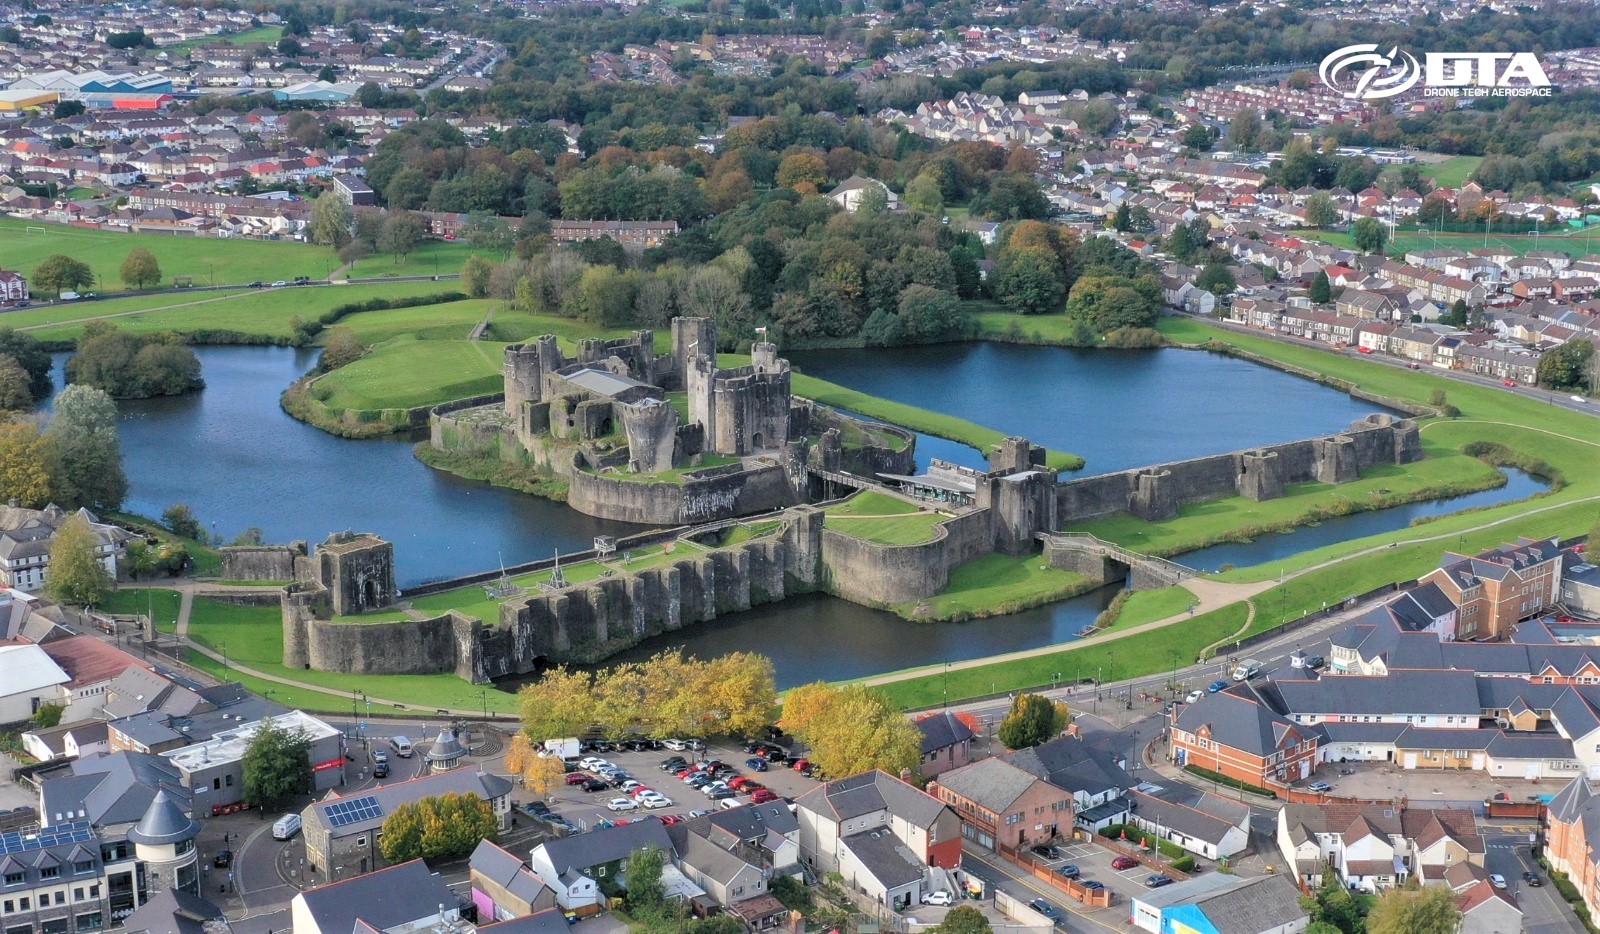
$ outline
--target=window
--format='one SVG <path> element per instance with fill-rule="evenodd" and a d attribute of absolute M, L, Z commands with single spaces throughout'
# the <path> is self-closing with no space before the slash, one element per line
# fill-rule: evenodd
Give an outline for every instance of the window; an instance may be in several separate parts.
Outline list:
<path fill-rule="evenodd" d="M 222 786 L 221 779 L 220 777 L 213 779 L 213 790 L 220 790 Z"/>
<path fill-rule="evenodd" d="M 60 877 L 60 866 L 49 866 L 40 868 L 40 875 L 41 879 L 55 879 Z"/>
<path fill-rule="evenodd" d="M 81 914 L 76 917 L 76 930 L 80 932 L 100 930 L 103 926 L 102 916 L 100 912 L 93 912 L 91 913 Z"/>
<path fill-rule="evenodd" d="M 4 884 L 8 886 L 21 884 L 25 878 L 23 872 L 7 872 L 4 876 Z"/>
<path fill-rule="evenodd" d="M 98 898 L 100 886 L 96 884 L 89 887 L 89 898 Z"/>
<path fill-rule="evenodd" d="M 234 783 L 232 774 L 225 775 L 225 785 L 228 787 L 232 787 Z"/>
<path fill-rule="evenodd" d="M 366 847 L 368 842 L 366 835 L 356 838 L 356 847 Z"/>
<path fill-rule="evenodd" d="M 23 897 L 19 899 L 19 910 L 26 911 L 30 910 L 31 906 L 31 900 L 27 897 Z"/>
<path fill-rule="evenodd" d="M 6 914 L 15 911 L 15 905 L 13 900 L 5 900 L 1 906 Z"/>
<path fill-rule="evenodd" d="M 73 864 L 73 869 L 75 874 L 84 874 L 93 873 L 95 866 L 93 860 L 85 860 L 83 861 L 78 861 Z"/>
<path fill-rule="evenodd" d="M 74 901 L 82 901 L 84 898 L 84 889 L 81 887 L 75 887 L 73 891 L 73 897 Z"/>

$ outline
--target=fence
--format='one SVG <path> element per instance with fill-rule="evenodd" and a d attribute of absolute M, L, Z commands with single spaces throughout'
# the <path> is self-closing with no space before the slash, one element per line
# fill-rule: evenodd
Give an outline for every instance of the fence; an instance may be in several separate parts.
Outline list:
<path fill-rule="evenodd" d="M 1068 879 L 1046 866 L 1042 866 L 1027 853 L 1005 846 L 996 847 L 996 852 L 1004 859 L 1043 882 L 1092 909 L 1107 908 L 1113 903 L 1113 893 L 1108 889 L 1092 889 L 1073 879 Z"/>

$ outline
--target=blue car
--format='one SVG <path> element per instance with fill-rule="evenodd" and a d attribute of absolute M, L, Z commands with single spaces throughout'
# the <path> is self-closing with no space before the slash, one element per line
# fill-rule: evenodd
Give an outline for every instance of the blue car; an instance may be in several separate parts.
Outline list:
<path fill-rule="evenodd" d="M 1216 693 L 1228 687 L 1228 681 L 1219 679 L 1211 683 L 1207 689 L 1209 693 Z"/>
<path fill-rule="evenodd" d="M 769 767 L 766 759 L 759 757 L 752 757 L 745 761 L 746 766 L 756 772 L 767 772 Z"/>

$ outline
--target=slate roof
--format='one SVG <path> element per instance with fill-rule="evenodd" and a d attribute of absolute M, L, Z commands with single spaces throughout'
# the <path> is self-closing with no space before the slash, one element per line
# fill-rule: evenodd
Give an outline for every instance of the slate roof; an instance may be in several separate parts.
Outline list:
<path fill-rule="evenodd" d="M 471 793 L 488 802 L 509 793 L 513 786 L 508 780 L 498 775 L 461 769 L 457 769 L 355 792 L 343 797 L 331 797 L 314 803 L 306 809 L 307 820 L 315 819 L 328 828 L 331 837 L 338 838 L 365 833 L 382 826 L 384 821 L 400 804 L 449 793 L 464 794 Z M 327 807 L 353 798 L 367 796 L 376 797 L 379 811 L 373 817 L 336 826 L 326 817 Z"/>
<path fill-rule="evenodd" d="M 927 871 L 913 852 L 908 848 L 888 828 L 877 828 L 844 837 L 841 842 L 885 889 L 894 889 L 921 880 Z"/>
<path fill-rule="evenodd" d="M 652 845 L 667 853 L 674 852 L 672 842 L 660 820 L 648 818 L 626 824 L 544 841 L 542 846 L 554 870 L 564 878 L 568 871 L 583 872 L 595 866 L 604 865 L 625 859 L 634 852 Z"/>
<path fill-rule="evenodd" d="M 458 899 L 439 876 L 431 872 L 421 858 L 303 892 L 295 897 L 301 899 L 323 934 L 342 934 L 353 930 L 359 921 L 381 931 L 405 925 L 437 914 L 441 905 L 451 908 L 458 904 Z"/>
<path fill-rule="evenodd" d="M 145 932 L 149 934 L 204 934 L 206 923 L 224 918 L 224 911 L 205 899 L 180 890 L 164 888 L 152 894 L 136 911 L 123 920 L 125 930 Z"/>
<path fill-rule="evenodd" d="M 1246 879 L 1240 886 L 1206 897 L 1197 904 L 1219 932 L 1255 932 L 1277 930 L 1308 915 L 1300 903 L 1300 892 L 1288 878 L 1273 875 Z"/>
<path fill-rule="evenodd" d="M 941 774 L 936 780 L 939 786 L 973 802 L 980 807 L 997 814 L 1006 814 L 1017 800 L 1040 780 L 1037 776 L 1001 758 L 996 757 L 982 760 Z"/>
<path fill-rule="evenodd" d="M 1194 704 L 1186 705 L 1176 721 L 1177 729 L 1196 734 L 1203 728 L 1209 728 L 1212 740 L 1262 758 L 1274 754 L 1290 731 L 1308 734 L 1307 728 L 1296 725 L 1273 710 L 1253 687 L 1246 683 L 1239 683 L 1217 693 L 1206 695 Z M 1324 679 L 1320 684 L 1335 679 Z"/>
<path fill-rule="evenodd" d="M 151 845 L 169 845 L 185 840 L 191 840 L 198 834 L 201 825 L 186 814 L 179 805 L 163 790 L 158 790 L 145 813 L 136 826 L 127 832 L 127 838 L 135 843 Z"/>
<path fill-rule="evenodd" d="M 44 778 L 41 784 L 41 817 L 47 824 L 79 815 L 101 827 L 135 823 L 142 818 L 158 791 L 164 790 L 171 799 L 187 803 L 188 792 L 181 786 L 179 772 L 163 757 L 153 754 L 122 751 L 90 754 L 73 761 L 67 768 Z"/>
<path fill-rule="evenodd" d="M 1125 790 L 1136 783 L 1110 754 L 1087 743 L 1081 736 L 1069 735 L 1038 746 L 1018 751 L 1005 756 L 1011 763 L 1043 779 L 1051 784 L 1069 791 L 1095 795 L 1114 789 Z"/>
<path fill-rule="evenodd" d="M 527 866 L 521 859 L 488 840 L 481 840 L 469 858 L 470 869 L 492 880 L 504 888 L 514 897 L 532 904 L 547 887 Z"/>
<path fill-rule="evenodd" d="M 1287 709 L 1297 714 L 1352 715 L 1462 715 L 1477 717 L 1481 711 L 1477 688 L 1477 674 L 1471 670 L 1446 670 L 1399 674 L 1391 669 L 1389 676 L 1346 675 L 1320 679 L 1314 682 L 1282 682 L 1275 685 Z"/>
<path fill-rule="evenodd" d="M 954 746 L 973 737 L 973 731 L 953 714 L 946 712 L 940 712 L 914 721 L 922 735 L 921 752 L 924 757 L 937 751 Z"/>
<path fill-rule="evenodd" d="M 795 804 L 837 822 L 885 810 L 917 827 L 932 826 L 946 807 L 931 796 L 880 770 L 875 770 L 822 784 L 795 799 Z"/>
<path fill-rule="evenodd" d="M 497 934 L 566 934 L 570 925 L 560 908 L 551 908 L 525 916 L 491 924 L 478 926 L 477 931 L 492 931 Z"/>
<path fill-rule="evenodd" d="M 1228 833 L 1237 828 L 1244 816 L 1236 814 L 1232 820 L 1172 801 L 1163 799 L 1136 789 L 1129 792 L 1129 796 L 1135 804 L 1134 813 L 1140 819 L 1212 844 L 1221 844 Z"/>

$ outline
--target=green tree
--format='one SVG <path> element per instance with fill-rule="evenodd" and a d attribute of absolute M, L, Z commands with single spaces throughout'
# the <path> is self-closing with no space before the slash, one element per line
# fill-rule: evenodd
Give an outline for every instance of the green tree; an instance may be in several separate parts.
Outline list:
<path fill-rule="evenodd" d="M 1450 308 L 1440 319 L 1441 323 L 1458 328 L 1465 328 L 1468 322 L 1469 312 L 1469 307 L 1464 299 L 1457 299 Z"/>
<path fill-rule="evenodd" d="M 1135 328 L 1153 327 L 1160 314 L 1160 291 L 1147 280 L 1141 281 L 1113 275 L 1085 275 L 1074 284 L 1067 302 L 1067 315 L 1084 323 L 1096 334 L 1103 334 L 1122 327 Z"/>
<path fill-rule="evenodd" d="M 122 330 L 109 322 L 99 321 L 86 324 L 74 356 L 67 362 L 66 375 L 70 383 L 89 385 L 103 390 L 115 398 L 145 398 L 164 395 L 175 395 L 202 388 L 204 384 L 198 357 L 175 335 L 169 333 L 137 334 Z"/>
<path fill-rule="evenodd" d="M 1538 362 L 1537 373 L 1539 385 L 1549 388 L 1563 390 L 1582 390 L 1587 382 L 1590 361 L 1595 353 L 1594 344 L 1584 337 L 1576 337 L 1558 347 L 1544 353 Z"/>
<path fill-rule="evenodd" d="M 412 165 L 401 169 L 392 176 L 383 190 L 385 201 L 390 211 L 401 210 L 414 210 L 422 208 L 428 199 L 433 182 L 424 171 Z"/>
<path fill-rule="evenodd" d="M 381 251 L 392 254 L 397 262 L 414 252 L 426 233 L 426 227 L 421 217 L 408 211 L 390 212 L 383 223 L 379 237 L 378 246 Z"/>
<path fill-rule="evenodd" d="M 1352 228 L 1352 242 L 1356 250 L 1365 253 L 1382 253 L 1387 243 L 1389 229 L 1382 221 L 1373 217 L 1363 217 L 1356 220 Z"/>
<path fill-rule="evenodd" d="M 1453 891 L 1445 885 L 1435 884 L 1417 887 L 1396 885 L 1382 892 L 1366 918 L 1367 934 L 1455 934 L 1461 927 L 1462 915 Z"/>
<path fill-rule="evenodd" d="M 57 398 L 54 417 L 46 433 L 60 461 L 59 489 L 62 500 L 72 506 L 85 506 L 99 510 L 115 510 L 120 506 L 127 493 L 127 480 L 123 470 L 117 426 L 116 404 L 106 392 L 89 386 L 70 385 Z"/>
<path fill-rule="evenodd" d="M 977 298 L 982 292 L 982 278 L 977 258 L 968 247 L 959 244 L 950 250 L 949 259 L 956 286 L 957 295 L 963 299 Z"/>
<path fill-rule="evenodd" d="M 466 293 L 475 298 L 482 298 L 488 295 L 491 277 L 495 268 L 493 263 L 476 254 L 468 258 L 461 271 L 461 284 Z"/>
<path fill-rule="evenodd" d="M 50 729 L 60 724 L 65 705 L 57 704 L 42 704 L 35 712 L 30 720 L 34 729 Z"/>
<path fill-rule="evenodd" d="M 175 503 L 163 511 L 162 516 L 163 523 L 171 532 L 183 538 L 198 541 L 204 540 L 205 534 L 203 525 L 190 507 L 183 503 Z"/>
<path fill-rule="evenodd" d="M 310 741 L 300 730 L 291 731 L 271 720 L 263 720 L 247 746 L 242 761 L 245 801 L 266 811 L 274 810 L 281 801 L 308 790 L 311 778 Z"/>
<path fill-rule="evenodd" d="M 341 248 L 351 240 L 353 223 L 351 207 L 334 191 L 323 191 L 313 203 L 309 228 L 312 241 L 317 244 Z"/>
<path fill-rule="evenodd" d="M 1319 192 L 1308 197 L 1304 207 L 1307 225 L 1316 229 L 1322 229 L 1330 227 L 1338 223 L 1339 217 L 1339 210 L 1331 197 L 1324 193 Z"/>
<path fill-rule="evenodd" d="M 1031 248 L 1007 252 L 1005 267 L 1000 283 L 1001 300 L 1019 314 L 1034 315 L 1059 312 L 1064 292 L 1059 260 L 1043 248 Z"/>
<path fill-rule="evenodd" d="M 1236 286 L 1235 278 L 1227 266 L 1221 263 L 1209 263 L 1202 270 L 1196 280 L 1196 286 L 1210 292 L 1219 297 L 1230 294 L 1235 290 Z"/>
<path fill-rule="evenodd" d="M 51 358 L 37 339 L 26 333 L 17 331 L 9 327 L 0 327 L 0 355 L 11 356 L 29 375 L 29 390 L 34 399 L 40 399 L 49 394 L 53 387 Z"/>
<path fill-rule="evenodd" d="M 1316 304 L 1324 304 L 1331 300 L 1331 282 L 1325 270 L 1319 270 L 1312 283 L 1309 290 L 1309 299 Z"/>
<path fill-rule="evenodd" d="M 380 850 L 387 861 L 397 863 L 414 859 L 447 860 L 468 855 L 482 839 L 493 841 L 497 838 L 498 824 L 490 804 L 474 794 L 447 793 L 400 804 L 385 819 L 379 839 Z"/>
<path fill-rule="evenodd" d="M 324 372 L 340 368 L 358 359 L 365 354 L 366 349 L 352 328 L 345 326 L 337 326 L 330 331 L 319 361 L 319 366 Z"/>
<path fill-rule="evenodd" d="M 827 172 L 826 165 L 822 157 L 811 153 L 797 153 L 784 158 L 777 168 L 775 182 L 780 187 L 789 187 L 804 191 L 816 192 L 827 180 Z"/>
<path fill-rule="evenodd" d="M 942 215 L 944 210 L 944 201 L 942 192 L 937 178 L 929 172 L 925 171 L 918 175 L 905 187 L 905 201 L 915 208 L 937 216 Z"/>
<path fill-rule="evenodd" d="M 1112 226 L 1114 230 L 1125 233 L 1132 230 L 1131 206 L 1125 201 L 1118 205 L 1113 215 Z"/>
<path fill-rule="evenodd" d="M 41 261 L 34 269 L 30 278 L 34 287 L 58 293 L 65 291 L 85 289 L 94 282 L 94 275 L 90 266 L 86 263 L 63 254 L 54 254 Z"/>
<path fill-rule="evenodd" d="M 25 410 L 33 407 L 34 399 L 31 389 L 31 379 L 28 373 L 15 358 L 7 354 L 0 354 L 0 412 Z"/>
<path fill-rule="evenodd" d="M 951 909 L 940 923 L 931 930 L 937 934 L 985 934 L 992 931 L 992 926 L 981 910 L 972 905 L 964 904 Z"/>
<path fill-rule="evenodd" d="M 136 247 L 128 253 L 120 268 L 120 277 L 123 283 L 131 288 L 138 289 L 147 288 L 160 283 L 162 276 L 162 271 L 156 257 L 145 247 Z"/>
<path fill-rule="evenodd" d="M 92 606 L 101 602 L 114 583 L 111 574 L 104 566 L 96 553 L 100 543 L 82 512 L 74 514 L 56 530 L 50 546 L 50 562 L 47 568 L 46 593 L 59 603 L 79 606 Z"/>
<path fill-rule="evenodd" d="M 999 725 L 997 735 L 1003 745 L 1011 749 L 1019 749 L 1040 745 L 1059 736 L 1071 722 L 1071 715 L 1065 705 L 1054 703 L 1042 695 L 1030 693 L 1021 693 L 1014 698 L 1010 709 Z"/>
<path fill-rule="evenodd" d="M 648 912 L 657 912 L 665 905 L 665 891 L 662 878 L 665 861 L 664 853 L 656 846 L 647 846 L 642 849 L 634 851 L 627 860 L 625 872 L 627 883 L 627 901 L 630 909 Z"/>

